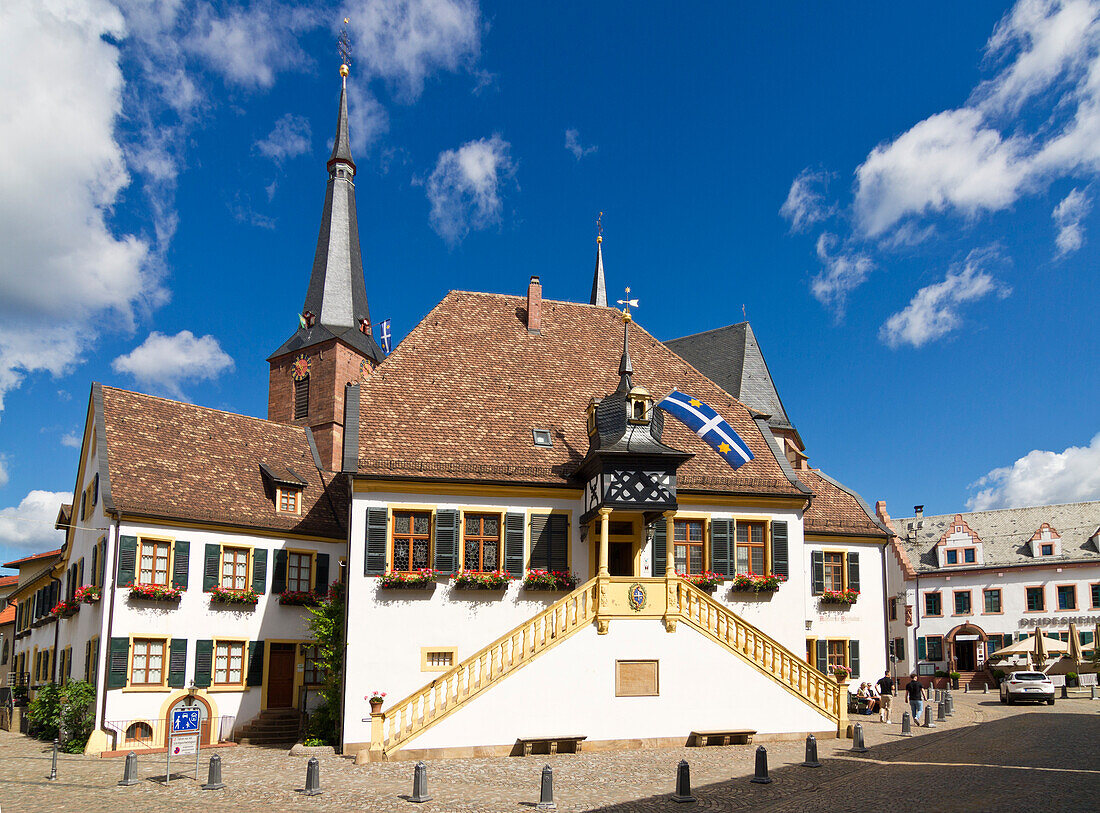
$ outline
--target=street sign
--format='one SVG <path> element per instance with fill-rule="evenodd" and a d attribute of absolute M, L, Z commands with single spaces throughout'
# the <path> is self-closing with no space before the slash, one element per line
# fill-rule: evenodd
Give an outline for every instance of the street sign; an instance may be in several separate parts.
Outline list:
<path fill-rule="evenodd" d="M 171 735 L 190 733 L 197 733 L 200 729 L 200 710 L 197 706 L 188 708 L 178 709 L 172 712 L 172 718 Z"/>
<path fill-rule="evenodd" d="M 171 738 L 171 742 L 170 751 L 172 756 L 177 756 L 194 754 L 198 752 L 199 742 L 199 734 L 190 734 L 188 735 L 176 735 Z"/>

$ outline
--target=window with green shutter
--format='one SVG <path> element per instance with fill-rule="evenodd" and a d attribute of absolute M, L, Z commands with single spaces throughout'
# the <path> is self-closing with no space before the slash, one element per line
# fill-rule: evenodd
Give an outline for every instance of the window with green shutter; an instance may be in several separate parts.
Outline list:
<path fill-rule="evenodd" d="M 185 680 L 187 653 L 187 638 L 173 638 L 170 643 L 167 686 L 174 688 L 181 688 L 185 686 Z"/>
<path fill-rule="evenodd" d="M 367 513 L 367 526 L 365 538 L 364 563 L 364 575 L 383 575 L 386 568 L 386 553 L 388 533 L 388 513 L 386 508 L 368 508 Z"/>
<path fill-rule="evenodd" d="M 114 689 L 123 688 L 127 685 L 129 649 L 130 643 L 129 638 L 123 637 L 110 638 L 108 654 L 108 662 L 107 689 Z"/>
<path fill-rule="evenodd" d="M 246 684 L 250 687 L 256 687 L 261 686 L 263 681 L 264 659 L 264 641 L 250 641 L 248 647 L 248 667 Z"/>
<path fill-rule="evenodd" d="M 653 524 L 652 574 L 653 577 L 664 577 L 666 572 L 667 564 L 667 525 L 664 517 L 659 517 Z"/>
<path fill-rule="evenodd" d="M 436 533 L 434 557 L 434 569 L 445 575 L 455 573 L 458 569 L 459 558 L 458 537 L 458 521 L 459 511 L 452 509 L 441 509 L 436 511 L 435 519 Z"/>
<path fill-rule="evenodd" d="M 272 594 L 277 595 L 282 593 L 287 590 L 287 581 L 288 551 L 285 549 L 280 549 L 275 551 L 273 568 L 272 573 Z"/>
<path fill-rule="evenodd" d="M 823 595 L 825 582 L 824 569 L 824 551 L 811 551 L 811 581 L 812 595 Z"/>
<path fill-rule="evenodd" d="M 182 590 L 186 590 L 188 585 L 189 567 L 189 553 L 190 545 L 189 541 L 183 540 L 175 540 L 174 547 L 173 567 L 171 581 L 172 586 Z"/>
<path fill-rule="evenodd" d="M 119 558 L 117 570 L 117 584 L 121 587 L 133 586 L 134 582 L 137 546 L 137 538 L 133 536 L 121 536 L 119 544 Z"/>
<path fill-rule="evenodd" d="M 267 563 L 268 553 L 267 549 L 261 548 L 257 548 L 253 550 L 252 568 L 252 590 L 258 595 L 266 594 L 267 572 Z"/>
<path fill-rule="evenodd" d="M 563 514 L 531 514 L 531 553 L 529 565 L 530 569 L 540 569 L 552 572 L 565 572 L 568 568 L 568 516 Z"/>
<path fill-rule="evenodd" d="M 316 556 L 316 570 L 314 580 L 314 590 L 320 593 L 327 594 L 330 586 L 329 575 L 330 555 L 326 553 L 318 553 Z"/>
<path fill-rule="evenodd" d="M 211 679 L 213 660 L 213 650 L 214 644 L 213 640 L 197 640 L 196 645 L 195 674 L 194 680 L 197 687 L 202 688 L 208 688 L 211 684 Z"/>
<path fill-rule="evenodd" d="M 731 551 L 733 544 L 733 538 L 732 521 L 728 519 L 712 519 L 710 524 L 711 564 L 711 571 L 724 576 L 733 576 L 733 564 L 731 560 Z"/>
<path fill-rule="evenodd" d="M 221 559 L 221 545 L 216 543 L 209 543 L 205 544 L 204 559 L 203 592 L 211 592 L 219 583 L 219 574 Z"/>
<path fill-rule="evenodd" d="M 772 574 L 786 579 L 789 575 L 788 532 L 788 523 L 784 521 L 776 521 L 771 523 L 772 565 Z"/>
<path fill-rule="evenodd" d="M 510 512 L 505 515 L 504 560 L 505 570 L 515 578 L 522 578 L 524 574 L 525 560 L 525 529 L 526 519 L 524 513 Z"/>

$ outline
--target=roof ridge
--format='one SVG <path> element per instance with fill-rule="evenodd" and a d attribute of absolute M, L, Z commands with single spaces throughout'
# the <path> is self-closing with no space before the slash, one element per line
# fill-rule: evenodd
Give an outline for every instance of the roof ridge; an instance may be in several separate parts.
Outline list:
<path fill-rule="evenodd" d="M 222 414 L 264 424 L 268 426 L 289 429 L 304 434 L 305 427 L 301 427 L 251 415 L 206 406 L 184 401 L 108 385 L 100 383 L 103 389 L 169 403 L 206 412 Z"/>
<path fill-rule="evenodd" d="M 965 517 L 986 514 L 993 514 L 1013 511 L 1036 510 L 1081 506 L 1090 506 L 1094 505 L 1100 507 L 1100 500 L 1087 500 L 1081 501 L 1062 503 L 1042 504 L 1004 508 L 990 509 L 966 512 L 958 511 L 933 515 L 928 514 L 922 515 L 923 521 L 943 517 L 948 517 L 952 518 L 957 515 Z M 906 520 L 916 519 L 916 515 L 910 516 L 893 518 L 895 522 Z"/>
<path fill-rule="evenodd" d="M 739 323 L 733 323 L 726 325 L 691 334 L 689 334 L 671 339 L 668 341 L 675 341 L 685 339 L 695 338 L 725 330 L 743 325 L 750 325 L 750 321 L 746 319 Z"/>

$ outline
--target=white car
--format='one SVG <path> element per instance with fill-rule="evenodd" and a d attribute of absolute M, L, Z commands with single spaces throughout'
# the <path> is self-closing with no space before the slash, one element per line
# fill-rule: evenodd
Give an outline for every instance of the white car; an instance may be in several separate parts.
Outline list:
<path fill-rule="evenodd" d="M 1010 704 L 1018 700 L 1032 700 L 1040 702 L 1045 702 L 1051 705 L 1055 704 L 1055 688 L 1049 676 L 1040 672 L 1031 672 L 1017 671 L 1009 674 L 1002 682 L 1000 688 L 1000 702 Z"/>

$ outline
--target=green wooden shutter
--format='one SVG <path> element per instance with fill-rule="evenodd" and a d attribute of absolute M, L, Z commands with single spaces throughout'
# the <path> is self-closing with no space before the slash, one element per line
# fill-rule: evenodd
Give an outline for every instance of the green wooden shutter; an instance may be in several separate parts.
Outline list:
<path fill-rule="evenodd" d="M 549 570 L 553 572 L 564 572 L 568 566 L 568 516 L 561 514 L 553 514 L 549 516 L 548 530 Z"/>
<path fill-rule="evenodd" d="M 134 585 L 137 538 L 132 536 L 124 536 L 120 539 L 119 550 L 119 558 L 117 572 L 117 584 L 121 587 Z"/>
<path fill-rule="evenodd" d="M 664 517 L 659 517 L 654 524 L 652 560 L 652 571 L 651 575 L 654 577 L 663 577 L 666 571 L 667 549 L 666 533 L 667 529 L 666 522 Z"/>
<path fill-rule="evenodd" d="M 130 642 L 128 637 L 113 638 L 110 641 L 108 664 L 107 689 L 113 689 L 124 688 L 127 684 L 127 674 Z"/>
<path fill-rule="evenodd" d="M 525 517 L 524 513 L 508 512 L 505 519 L 504 562 L 506 571 L 515 578 L 522 578 L 524 574 L 525 542 Z"/>
<path fill-rule="evenodd" d="M 167 685 L 172 688 L 182 688 L 185 684 L 186 663 L 187 655 L 187 638 L 178 639 L 174 638 L 170 641 L 168 676 Z"/>
<path fill-rule="evenodd" d="M 815 652 L 816 668 L 823 673 L 828 673 L 828 664 L 827 641 L 818 639 L 815 643 Z"/>
<path fill-rule="evenodd" d="M 90 638 L 86 643 L 85 648 L 84 681 L 89 682 L 91 678 L 91 646 L 92 642 Z"/>
<path fill-rule="evenodd" d="M 459 535 L 458 531 L 459 511 L 452 509 L 441 509 L 436 511 L 435 520 L 435 536 L 434 569 L 445 575 L 454 573 L 458 570 L 459 554 Z"/>
<path fill-rule="evenodd" d="M 811 581 L 812 595 L 821 595 L 824 591 L 824 555 L 822 551 L 811 551 Z"/>
<path fill-rule="evenodd" d="M 330 555 L 326 553 L 318 553 L 316 556 L 316 573 L 314 581 L 314 589 L 318 592 L 327 594 L 329 587 L 329 571 Z"/>
<path fill-rule="evenodd" d="M 859 568 L 859 556 L 858 552 L 852 551 L 847 554 L 848 583 L 847 587 L 851 590 L 859 591 L 860 587 Z"/>
<path fill-rule="evenodd" d="M 253 552 L 253 565 L 252 590 L 259 595 L 266 593 L 267 575 L 267 563 L 268 553 L 267 549 L 256 548 Z"/>
<path fill-rule="evenodd" d="M 854 680 L 858 678 L 860 674 L 860 642 L 857 640 L 850 640 L 848 646 L 848 665 L 851 672 L 851 678 Z"/>
<path fill-rule="evenodd" d="M 248 649 L 248 665 L 246 685 L 250 687 L 256 687 L 261 686 L 263 682 L 264 660 L 264 640 L 249 642 Z"/>
<path fill-rule="evenodd" d="M 216 543 L 207 543 L 205 546 L 204 561 L 204 569 L 203 588 L 204 592 L 208 592 L 214 589 L 219 583 L 219 572 L 221 557 L 221 546 Z"/>
<path fill-rule="evenodd" d="M 927 660 L 927 652 L 926 637 L 917 637 L 917 644 L 918 660 Z"/>
<path fill-rule="evenodd" d="M 273 570 L 272 573 L 272 586 L 271 590 L 272 594 L 282 594 L 287 588 L 288 552 L 284 549 L 279 549 L 275 551 Z"/>
<path fill-rule="evenodd" d="M 367 513 L 367 526 L 365 542 L 364 575 L 380 575 L 385 572 L 387 539 L 388 535 L 388 513 L 386 508 L 368 508 Z"/>
<path fill-rule="evenodd" d="M 788 543 L 788 522 L 771 522 L 772 568 L 772 574 L 786 578 L 789 574 Z"/>
<path fill-rule="evenodd" d="M 211 678 L 213 655 L 213 646 L 214 642 L 211 640 L 196 640 L 196 647 L 195 675 L 194 679 L 195 685 L 200 688 L 208 688 L 211 684 Z"/>
<path fill-rule="evenodd" d="M 106 539 L 99 541 L 97 547 L 99 551 L 97 584 L 102 588 L 105 586 L 105 573 L 106 551 Z"/>
<path fill-rule="evenodd" d="M 91 574 L 94 583 L 98 586 L 99 564 L 99 543 L 96 543 L 92 549 Z"/>
<path fill-rule="evenodd" d="M 172 586 L 184 590 L 188 587 L 189 565 L 189 541 L 181 540 L 176 540 L 174 546 L 174 555 L 172 579 Z"/>
<path fill-rule="evenodd" d="M 531 569 L 550 570 L 550 540 L 549 521 L 551 514 L 531 514 L 531 550 L 528 564 Z"/>
<path fill-rule="evenodd" d="M 711 519 L 711 571 L 726 576 L 732 575 L 731 550 L 731 519 Z"/>
<path fill-rule="evenodd" d="M 897 638 L 895 641 L 895 654 L 899 661 L 905 659 L 905 638 Z"/>
<path fill-rule="evenodd" d="M 79 562 L 78 570 L 77 583 L 77 587 L 84 586 L 84 567 L 85 559 L 86 558 L 82 557 Z"/>

